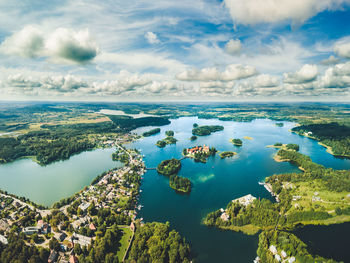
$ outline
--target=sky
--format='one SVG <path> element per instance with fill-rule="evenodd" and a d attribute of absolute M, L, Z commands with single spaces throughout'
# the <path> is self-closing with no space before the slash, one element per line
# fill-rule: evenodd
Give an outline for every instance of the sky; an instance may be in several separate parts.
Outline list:
<path fill-rule="evenodd" d="M 135 101 L 312 101 L 350 101 L 350 0 L 155 0 L 110 0 L 100 1 L 78 0 L 74 1 L 56 0 L 45 1 L 33 0 L 0 0 L 0 100 Z"/>

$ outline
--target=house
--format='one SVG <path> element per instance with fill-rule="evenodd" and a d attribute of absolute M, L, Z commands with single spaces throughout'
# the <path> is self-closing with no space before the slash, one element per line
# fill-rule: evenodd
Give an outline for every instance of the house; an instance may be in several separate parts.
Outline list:
<path fill-rule="evenodd" d="M 221 214 L 220 218 L 224 221 L 225 221 L 225 222 L 229 220 L 229 215 L 225 212 Z"/>
<path fill-rule="evenodd" d="M 273 253 L 271 254 L 275 254 L 273 255 L 277 254 L 277 252 L 278 252 L 276 247 L 274 245 L 270 245 L 269 250 Z"/>
<path fill-rule="evenodd" d="M 276 253 L 275 258 L 279 263 L 281 260 L 281 259 L 280 255 L 277 254 Z"/>
<path fill-rule="evenodd" d="M 296 257 L 291 257 L 288 259 L 288 263 L 294 263 L 296 259 L 294 258 Z"/>
<path fill-rule="evenodd" d="M 282 249 L 281 254 L 282 258 L 286 258 L 287 256 L 286 252 L 283 250 Z"/>
<path fill-rule="evenodd" d="M 86 247 L 90 245 L 91 244 L 91 240 L 93 240 L 89 237 L 85 236 L 75 233 L 74 232 L 71 238 L 73 243 L 75 244 L 79 243 L 81 247 L 86 246 Z"/>
<path fill-rule="evenodd" d="M 47 234 L 51 232 L 51 226 L 49 224 L 45 223 L 44 224 L 41 229 L 41 233 L 43 234 Z"/>
<path fill-rule="evenodd" d="M 92 223 L 89 224 L 89 229 L 93 231 L 96 231 L 96 228 L 94 224 Z"/>
<path fill-rule="evenodd" d="M 6 230 L 9 226 L 9 225 L 6 219 L 1 219 L 0 222 L 0 230 Z"/>
<path fill-rule="evenodd" d="M 48 261 L 49 263 L 56 262 L 58 258 L 58 253 L 54 250 L 52 250 L 49 256 Z"/>
<path fill-rule="evenodd" d="M 33 227 L 29 227 L 23 228 L 22 232 L 27 235 L 31 235 L 35 233 L 38 233 L 40 229 L 41 228 L 35 227 L 31 226 Z"/>
<path fill-rule="evenodd" d="M 78 263 L 78 260 L 76 256 L 75 255 L 71 255 L 69 259 L 69 263 Z"/>
<path fill-rule="evenodd" d="M 78 208 L 80 208 L 84 213 L 90 205 L 90 203 L 84 203 L 80 204 Z"/>
<path fill-rule="evenodd" d="M 8 244 L 8 241 L 6 237 L 0 234 L 0 242 L 6 245 Z"/>
<path fill-rule="evenodd" d="M 256 198 L 257 197 L 255 197 L 250 194 L 247 195 L 233 200 L 231 201 L 233 202 L 237 202 L 242 205 L 247 206 L 250 204 L 252 204 Z"/>

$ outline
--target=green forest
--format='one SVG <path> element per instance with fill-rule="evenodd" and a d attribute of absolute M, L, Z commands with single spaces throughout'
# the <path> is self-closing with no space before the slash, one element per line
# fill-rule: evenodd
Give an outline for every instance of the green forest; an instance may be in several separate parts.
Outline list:
<path fill-rule="evenodd" d="M 325 145 L 331 147 L 332 152 L 334 155 L 341 156 L 350 157 L 350 127 L 346 125 L 342 125 L 333 121 L 332 123 L 320 124 L 316 124 L 302 125 L 294 128 L 291 130 L 301 135 L 305 135 L 303 134 L 310 132 L 312 133 L 307 135 L 318 140 Z"/>
<path fill-rule="evenodd" d="M 171 175 L 169 178 L 169 186 L 175 190 L 178 191 L 187 193 L 191 191 L 191 181 L 187 178 L 176 175 Z"/>
<path fill-rule="evenodd" d="M 193 135 L 202 136 L 210 135 L 211 133 L 224 130 L 224 127 L 219 125 L 207 125 L 205 126 L 199 126 L 192 129 L 192 133 Z"/>
<path fill-rule="evenodd" d="M 133 243 L 126 262 L 131 263 L 138 262 L 177 263 L 187 263 L 191 262 L 191 253 L 190 248 L 186 241 L 175 230 L 171 230 L 168 221 L 166 224 L 154 222 L 152 223 L 147 223 L 141 227 L 137 227 Z"/>
<path fill-rule="evenodd" d="M 154 129 L 153 129 L 143 133 L 142 135 L 145 137 L 150 137 L 148 136 L 154 135 L 158 133 L 160 133 L 160 128 L 156 128 Z"/>
<path fill-rule="evenodd" d="M 243 144 L 242 140 L 237 138 L 238 139 L 232 139 L 231 142 L 236 146 L 242 146 Z"/>
<path fill-rule="evenodd" d="M 177 159 L 173 158 L 173 159 L 163 161 L 158 165 L 157 170 L 158 173 L 163 175 L 168 176 L 176 174 L 180 171 L 181 167 L 181 161 L 180 161 Z"/>

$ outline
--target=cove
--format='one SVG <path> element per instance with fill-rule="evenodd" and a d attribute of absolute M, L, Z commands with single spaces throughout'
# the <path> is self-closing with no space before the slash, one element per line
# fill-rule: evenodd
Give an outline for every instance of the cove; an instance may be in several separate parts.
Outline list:
<path fill-rule="evenodd" d="M 237 122 L 199 119 L 195 117 L 187 117 L 172 120 L 170 125 L 160 127 L 160 133 L 135 142 L 126 147 L 141 149 L 147 167 L 155 167 L 163 160 L 173 158 L 181 158 L 182 149 L 193 146 L 205 144 L 216 148 L 221 151 L 234 151 L 239 153 L 232 158 L 222 159 L 217 155 L 208 159 L 207 164 L 197 163 L 190 159 L 183 160 L 179 175 L 189 178 L 193 183 L 193 188 L 191 194 L 177 194 L 168 186 L 168 178 L 158 175 L 156 171 L 150 170 L 145 174 L 141 187 L 140 204 L 144 206 L 138 216 L 143 218 L 145 222 L 157 221 L 164 222 L 168 221 L 184 237 L 191 243 L 193 249 L 197 256 L 196 262 L 252 262 L 256 255 L 256 250 L 258 246 L 258 235 L 249 236 L 231 231 L 224 231 L 202 225 L 201 221 L 207 213 L 226 206 L 229 201 L 249 193 L 259 198 L 267 198 L 272 200 L 270 195 L 258 182 L 276 173 L 300 172 L 296 167 L 286 162 L 280 163 L 275 162 L 272 157 L 276 150 L 265 146 L 278 142 L 299 144 L 301 153 L 309 155 L 316 162 L 335 169 L 350 169 L 350 160 L 336 158 L 326 152 L 325 148 L 321 146 L 315 141 L 290 132 L 296 123 L 284 122 L 284 127 L 277 127 L 274 121 L 263 119 L 250 122 Z M 207 136 L 198 137 L 194 142 L 190 141 L 193 122 L 202 125 L 223 125 L 225 129 Z M 175 145 L 169 145 L 161 149 L 155 146 L 156 141 L 164 139 L 166 130 L 173 130 L 178 141 Z M 243 147 L 237 147 L 228 141 L 233 138 L 241 138 L 243 142 Z M 149 130 L 154 127 L 147 127 L 133 130 L 139 134 Z M 244 136 L 251 136 L 252 140 L 243 139 Z M 350 232 L 344 232 L 344 239 Z M 338 244 L 333 242 L 330 246 L 335 246 Z"/>
<path fill-rule="evenodd" d="M 79 191 L 91 183 L 93 179 L 103 172 L 121 165 L 119 162 L 112 161 L 111 155 L 116 149 L 99 149 L 85 152 L 72 156 L 70 159 L 53 163 L 46 166 L 41 166 L 30 159 L 22 159 L 6 164 L 0 165 L 0 189 L 19 196 L 23 196 L 38 204 L 44 205 L 49 207 L 60 199 L 68 197 Z"/>

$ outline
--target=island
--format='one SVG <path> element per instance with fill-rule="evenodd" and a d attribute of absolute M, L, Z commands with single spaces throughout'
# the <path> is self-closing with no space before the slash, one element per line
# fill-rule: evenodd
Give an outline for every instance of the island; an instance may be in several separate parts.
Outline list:
<path fill-rule="evenodd" d="M 161 129 L 160 131 L 160 128 L 157 128 L 153 129 L 149 131 L 143 133 L 142 136 L 147 137 L 154 135 L 158 133 L 160 133 Z"/>
<path fill-rule="evenodd" d="M 211 156 L 213 156 L 215 155 L 217 151 L 214 147 L 210 148 L 209 146 L 204 145 L 202 146 L 197 146 L 189 148 L 183 150 L 183 154 L 184 156 L 189 158 L 193 158 L 195 162 L 199 162 L 206 163 L 206 159 Z"/>
<path fill-rule="evenodd" d="M 198 137 L 194 135 L 190 137 L 191 142 L 192 141 L 195 141 L 197 138 Z"/>
<path fill-rule="evenodd" d="M 192 133 L 193 135 L 202 136 L 210 135 L 211 133 L 220 131 L 224 130 L 224 127 L 219 125 L 211 125 L 207 126 L 208 125 L 204 126 L 198 126 L 192 129 Z"/>
<path fill-rule="evenodd" d="M 230 140 L 232 143 L 233 144 L 236 146 L 242 146 L 243 144 L 242 140 L 240 139 L 232 139 Z"/>
<path fill-rule="evenodd" d="M 157 172 L 160 174 L 167 176 L 174 175 L 178 173 L 180 171 L 181 167 L 181 161 L 177 159 L 173 158 L 174 159 L 165 160 L 160 163 L 157 167 Z"/>
<path fill-rule="evenodd" d="M 284 123 L 280 122 L 278 122 L 274 124 L 278 127 L 283 127 L 284 125 Z"/>
<path fill-rule="evenodd" d="M 238 153 L 231 151 L 223 151 L 225 152 L 220 152 L 219 155 L 221 158 L 222 159 L 230 157 L 232 157 Z"/>
<path fill-rule="evenodd" d="M 171 175 L 169 178 L 169 183 L 170 187 L 177 191 L 181 192 L 188 193 L 191 191 L 191 182 L 188 178 L 177 176 L 179 175 Z"/>
<path fill-rule="evenodd" d="M 174 136 L 174 131 L 168 130 L 170 131 L 167 131 L 165 132 L 166 136 L 171 137 L 169 136 Z"/>

